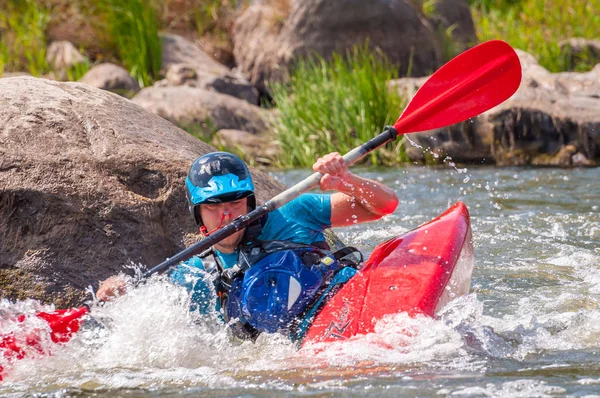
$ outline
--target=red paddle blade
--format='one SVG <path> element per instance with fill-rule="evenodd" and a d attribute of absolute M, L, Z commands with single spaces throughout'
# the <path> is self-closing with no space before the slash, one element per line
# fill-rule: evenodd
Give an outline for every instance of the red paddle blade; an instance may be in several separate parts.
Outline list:
<path fill-rule="evenodd" d="M 515 93 L 520 84 L 522 75 L 520 62 L 517 55 L 510 45 L 500 40 L 493 40 L 481 44 L 468 50 L 452 59 L 433 74 L 417 92 L 403 113 L 394 125 L 399 134 L 429 130 L 451 125 L 473 117 L 498 105 L 506 100 Z"/>
<path fill-rule="evenodd" d="M 82 307 L 78 308 L 74 308 L 66 310 L 57 310 L 51 313 L 42 312 L 37 314 L 38 317 L 47 321 L 51 329 L 51 338 L 56 343 L 64 343 L 70 340 L 73 334 L 78 331 L 82 320 L 81 318 L 89 312 L 88 307 Z"/>
<path fill-rule="evenodd" d="M 44 353 L 48 347 L 44 347 L 43 342 L 47 340 L 43 335 L 49 332 L 45 329 L 23 327 L 23 331 L 15 330 L 0 337 L 0 355 L 4 356 L 5 360 L 9 362 L 15 359 L 20 359 L 24 357 L 27 351 L 32 349 L 40 353 Z M 83 317 L 90 311 L 85 307 L 64 310 L 57 310 L 53 312 L 41 312 L 36 315 L 47 322 L 50 328 L 50 338 L 55 343 L 64 343 L 70 340 L 74 333 L 78 332 Z M 27 317 L 22 315 L 17 318 L 17 322 L 25 325 L 27 322 Z M 2 376 L 2 367 L 0 367 L 0 381 Z"/>

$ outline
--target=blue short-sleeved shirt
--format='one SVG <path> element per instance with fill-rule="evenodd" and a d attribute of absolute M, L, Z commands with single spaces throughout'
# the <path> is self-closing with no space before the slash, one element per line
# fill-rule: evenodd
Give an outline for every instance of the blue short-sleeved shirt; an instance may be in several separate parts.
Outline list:
<path fill-rule="evenodd" d="M 274 240 L 291 241 L 296 243 L 309 244 L 325 241 L 323 231 L 331 226 L 331 196 L 326 194 L 303 194 L 281 207 L 269 213 L 267 220 L 258 239 L 266 241 Z M 205 269 L 202 259 L 195 256 L 173 268 L 170 274 L 171 280 L 185 287 L 192 292 L 192 301 L 202 313 L 206 313 L 208 309 L 206 303 L 215 296 L 213 289 L 208 287 Z M 237 261 L 238 253 L 223 253 L 215 250 L 224 268 L 231 268 Z"/>

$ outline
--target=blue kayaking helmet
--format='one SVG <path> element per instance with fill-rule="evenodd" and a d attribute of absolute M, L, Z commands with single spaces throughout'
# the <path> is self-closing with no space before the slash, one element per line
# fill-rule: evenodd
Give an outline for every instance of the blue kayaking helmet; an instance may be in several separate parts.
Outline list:
<path fill-rule="evenodd" d="M 257 206 L 254 194 L 254 187 L 248 167 L 239 157 L 227 152 L 213 152 L 198 157 L 192 164 L 186 178 L 186 194 L 190 212 L 198 225 L 202 224 L 199 205 L 223 203 L 237 200 L 248 197 L 249 212 Z"/>

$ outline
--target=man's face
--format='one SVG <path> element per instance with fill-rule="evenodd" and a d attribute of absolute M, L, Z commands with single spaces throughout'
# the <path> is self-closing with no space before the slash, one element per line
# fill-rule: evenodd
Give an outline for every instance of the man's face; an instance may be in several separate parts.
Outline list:
<path fill-rule="evenodd" d="M 220 226 L 222 227 L 228 224 L 239 216 L 247 214 L 247 198 L 243 198 L 235 201 L 216 204 L 200 204 L 200 212 L 203 223 L 207 230 L 211 231 Z M 243 237 L 245 228 L 218 242 L 215 246 L 218 250 L 224 253 L 233 253 Z"/>

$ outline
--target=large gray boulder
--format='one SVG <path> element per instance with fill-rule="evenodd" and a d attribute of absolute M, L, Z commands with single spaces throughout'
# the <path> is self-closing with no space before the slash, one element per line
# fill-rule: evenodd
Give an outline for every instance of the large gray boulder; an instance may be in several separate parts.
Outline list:
<path fill-rule="evenodd" d="M 199 155 L 215 150 L 164 119 L 115 94 L 78 83 L 62 83 L 29 77 L 0 78 L 0 221 L 0 297 L 17 300 L 29 297 L 64 306 L 74 305 L 82 296 L 82 289 L 124 269 L 124 265 L 135 263 L 153 266 L 171 256 L 196 239 L 196 227 L 188 212 L 184 191 L 184 178 L 191 161 Z M 253 172 L 259 201 L 264 201 L 279 191 L 282 187 L 262 173 Z"/>
<path fill-rule="evenodd" d="M 267 91 L 266 82 L 285 79 L 294 59 L 316 54 L 329 58 L 333 52 L 343 54 L 355 45 L 363 45 L 367 39 L 371 48 L 378 48 L 395 64 L 399 65 L 402 75 L 411 67 L 412 76 L 422 76 L 436 69 L 441 61 L 441 52 L 430 25 L 408 0 L 374 0 L 370 1 L 356 0 L 291 0 L 289 9 L 269 4 L 256 4 L 249 7 L 236 21 L 233 32 L 234 56 L 242 73 L 261 91 Z"/>

